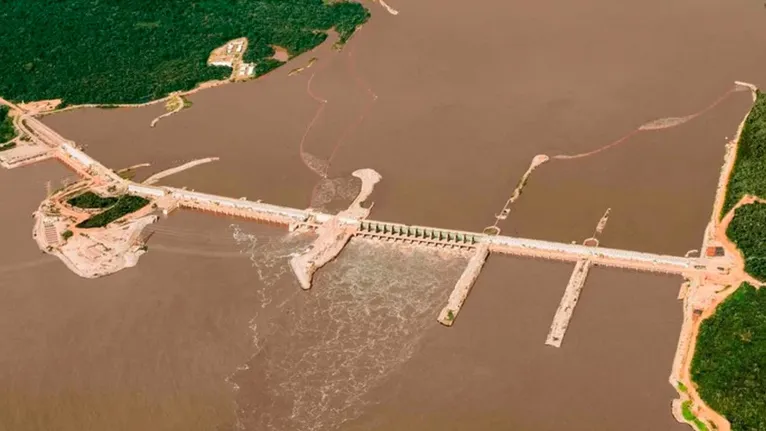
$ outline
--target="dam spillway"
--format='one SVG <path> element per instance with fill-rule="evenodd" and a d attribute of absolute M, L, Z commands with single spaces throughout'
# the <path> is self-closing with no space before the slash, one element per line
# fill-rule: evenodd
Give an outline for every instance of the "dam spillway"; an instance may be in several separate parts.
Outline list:
<path fill-rule="evenodd" d="M 256 221 L 285 225 L 290 227 L 315 229 L 319 235 L 313 246 L 304 253 L 309 258 L 305 262 L 298 258 L 293 268 L 303 288 L 310 288 L 312 273 L 339 255 L 350 238 L 358 236 L 395 244 L 473 250 L 474 254 L 438 320 L 450 326 L 463 303 L 490 253 L 572 262 L 577 264 L 565 296 L 562 300 L 563 308 L 555 320 L 551 330 L 552 344 L 559 343 L 571 316 L 572 308 L 565 304 L 575 304 L 589 267 L 593 265 L 688 276 L 697 275 L 728 275 L 728 268 L 716 266 L 715 261 L 705 258 L 690 258 L 514 237 L 371 220 L 348 213 L 333 215 L 307 209 L 299 209 L 175 188 L 136 183 L 122 178 L 33 117 L 23 114 L 18 122 L 21 130 L 30 136 L 36 145 L 45 150 L 43 156 L 55 157 L 94 184 L 107 186 L 153 200 L 157 208 L 168 210 L 179 207 L 213 212 Z"/>

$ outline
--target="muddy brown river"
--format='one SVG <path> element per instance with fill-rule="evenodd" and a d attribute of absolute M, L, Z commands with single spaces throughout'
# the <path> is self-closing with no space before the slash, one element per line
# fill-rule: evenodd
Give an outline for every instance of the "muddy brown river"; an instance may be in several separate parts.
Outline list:
<path fill-rule="evenodd" d="M 604 269 L 592 270 L 561 349 L 543 345 L 572 265 L 491 256 L 453 328 L 441 327 L 435 319 L 465 264 L 466 256 L 352 241 L 339 258 L 318 272 L 314 289 L 303 293 L 285 265 L 289 257 L 312 239 L 252 223 L 183 211 L 159 222 L 139 266 L 99 280 L 79 279 L 54 258 L 40 253 L 31 238 L 31 213 L 44 195 L 46 180 L 55 185 L 70 173 L 53 161 L 0 174 L 0 263 L 0 429 L 21 430 L 377 430 L 684 430 L 669 413 L 674 391 L 668 381 L 681 321 L 680 278 Z M 612 211 L 601 241 L 606 246 L 680 255 L 699 247 L 710 212 L 725 145 L 750 105 L 748 92 L 730 92 L 736 79 L 766 86 L 766 12 L 758 1 L 683 0 L 618 3 L 601 0 L 484 3 L 480 7 L 452 2 L 389 0 L 397 16 L 370 2 L 373 18 L 340 53 L 323 46 L 262 79 L 203 91 L 192 96 L 193 107 L 148 127 L 164 107 L 107 110 L 85 109 L 45 117 L 46 123 L 113 169 L 151 162 L 136 172 L 138 179 L 194 159 L 216 156 L 221 159 L 166 178 L 160 183 L 296 207 L 342 208 L 359 188 L 349 175 L 358 168 L 373 168 L 384 176 L 373 193 L 372 219 L 476 230 L 492 224 L 535 154 L 574 155 L 598 150 L 656 119 L 699 115 L 675 128 L 639 132 L 618 145 L 586 157 L 552 160 L 535 170 L 509 217 L 499 224 L 504 234 L 569 242 L 588 238 L 607 207 Z M 286 76 L 314 56 L 318 63 L 296 76 Z"/>

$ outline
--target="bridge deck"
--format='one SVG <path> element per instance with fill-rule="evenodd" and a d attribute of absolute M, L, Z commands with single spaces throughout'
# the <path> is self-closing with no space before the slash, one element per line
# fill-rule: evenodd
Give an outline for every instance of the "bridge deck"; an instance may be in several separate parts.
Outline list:
<path fill-rule="evenodd" d="M 202 193 L 167 187 L 156 187 L 133 183 L 123 179 L 91 157 L 78 149 L 54 131 L 33 117 L 25 116 L 21 122 L 26 130 L 52 147 L 61 149 L 54 155 L 79 172 L 89 172 L 108 181 L 126 185 L 130 192 L 153 198 L 169 196 L 178 200 L 180 206 L 220 212 L 236 216 L 287 224 L 311 221 L 320 225 L 334 218 L 337 223 L 348 226 L 358 234 L 389 240 L 401 239 L 440 246 L 451 246 L 474 248 L 483 243 L 488 244 L 489 251 L 507 254 L 577 262 L 586 258 L 597 265 L 631 268 L 636 270 L 680 274 L 692 271 L 705 271 L 706 260 L 662 255 L 632 251 L 553 242 L 504 236 L 488 236 L 483 234 L 421 226 L 413 226 L 370 220 L 358 220 L 321 213 Z"/>
<path fill-rule="evenodd" d="M 490 250 L 494 252 L 522 256 L 536 257 L 564 261 L 576 261 L 588 259 L 597 265 L 627 268 L 645 271 L 677 274 L 681 274 L 705 267 L 705 262 L 696 259 L 609 248 L 587 246 L 504 236 L 485 237 L 491 245 Z"/>

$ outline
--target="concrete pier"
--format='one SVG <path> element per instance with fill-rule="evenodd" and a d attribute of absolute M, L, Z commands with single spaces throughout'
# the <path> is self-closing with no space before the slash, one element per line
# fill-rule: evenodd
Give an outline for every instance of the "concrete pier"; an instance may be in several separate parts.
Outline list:
<path fill-rule="evenodd" d="M 555 347 L 560 347 L 572 316 L 574 310 L 587 277 L 592 262 L 589 260 L 580 260 L 576 264 L 555 315 L 546 340 L 545 344 Z"/>
<path fill-rule="evenodd" d="M 456 284 L 454 289 L 449 298 L 447 305 L 443 308 L 438 317 L 438 321 L 445 326 L 451 326 L 456 318 L 462 306 L 478 276 L 489 254 L 489 244 L 484 243 L 477 246 L 474 254 L 469 261 L 464 271 Z"/>
<path fill-rule="evenodd" d="M 311 288 L 312 281 L 315 271 L 334 259 L 340 253 L 347 243 L 357 230 L 357 225 L 341 223 L 337 218 L 323 224 L 317 229 L 318 237 L 307 251 L 301 254 L 293 256 L 290 262 L 290 266 L 303 289 L 306 290 Z"/>

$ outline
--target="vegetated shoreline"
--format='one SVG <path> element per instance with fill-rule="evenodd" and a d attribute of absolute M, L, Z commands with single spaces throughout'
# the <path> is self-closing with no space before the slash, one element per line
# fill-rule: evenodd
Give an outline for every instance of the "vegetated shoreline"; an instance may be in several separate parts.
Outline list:
<path fill-rule="evenodd" d="M 766 248 L 760 253 L 758 235 L 766 236 L 757 225 L 766 223 L 766 206 L 762 198 L 766 193 L 766 178 L 753 174 L 766 165 L 762 160 L 766 143 L 766 95 L 750 84 L 738 83 L 750 87 L 753 97 L 753 106 L 741 123 L 734 141 L 729 144 L 720 178 L 711 221 L 706 232 L 706 242 L 716 237 L 736 261 L 742 282 L 734 286 L 726 286 L 705 299 L 708 303 L 694 321 L 692 308 L 685 297 L 685 316 L 677 360 L 684 337 L 691 337 L 680 371 L 675 369 L 670 382 L 676 386 L 681 399 L 674 402 L 674 414 L 698 430 L 708 431 L 708 424 L 717 430 L 749 431 L 766 425 L 766 390 L 759 391 L 746 383 L 765 379 L 756 374 L 758 369 L 752 362 L 752 356 L 742 357 L 748 349 L 766 349 L 766 337 L 748 337 L 730 332 L 738 326 L 753 327 L 766 318 L 766 310 L 753 309 L 745 297 L 758 298 L 766 271 L 753 270 L 751 263 L 753 258 L 766 258 Z M 766 354 L 761 361 L 766 370 Z M 740 386 L 751 392 L 744 395 Z"/>
<path fill-rule="evenodd" d="M 9 148 L 4 148 L 4 146 L 17 137 L 18 133 L 17 133 L 13 124 L 13 121 L 10 115 L 10 108 L 4 105 L 0 105 L 0 149 L 11 149 Z"/>
<path fill-rule="evenodd" d="M 255 77 L 261 76 L 285 63 L 273 59 L 275 46 L 282 48 L 291 58 L 316 48 L 327 40 L 331 32 L 337 33 L 340 47 L 370 18 L 369 10 L 360 3 L 347 0 L 328 2 L 321 0 L 290 0 L 276 3 L 266 0 L 233 3 L 223 0 L 212 0 L 201 5 L 171 0 L 161 8 L 149 7 L 136 0 L 128 0 L 116 6 L 104 4 L 91 9 L 84 0 L 53 4 L 54 9 L 14 4 L 3 10 L 6 22 L 19 24 L 0 27 L 0 35 L 7 44 L 17 43 L 12 55 L 0 65 L 0 93 L 13 102 L 57 101 L 60 107 L 139 107 L 165 100 L 174 93 L 183 95 L 231 81 L 232 70 L 210 65 L 205 61 L 213 50 L 236 38 L 247 38 L 250 43 L 242 53 L 243 61 L 255 65 Z M 27 35 L 30 28 L 53 27 L 57 21 L 66 21 L 68 30 L 63 36 L 72 41 L 64 46 L 46 36 Z M 109 31 L 92 32 L 92 20 L 115 23 Z M 47 56 L 40 57 L 34 50 L 56 45 Z M 66 20 L 71 15 L 81 16 L 86 9 L 88 13 L 80 20 Z M 34 45 L 27 43 L 33 36 L 38 39 Z M 17 14 L 29 19 L 13 19 Z M 52 111 L 50 106 L 39 111 Z"/>
<path fill-rule="evenodd" d="M 101 103 L 89 103 L 60 106 L 64 102 L 60 99 L 41 100 L 16 104 L 25 114 L 40 117 L 86 108 L 107 109 L 134 108 L 140 108 L 168 102 L 176 98 L 186 101 L 180 107 L 172 111 L 164 113 L 152 120 L 149 127 L 154 127 L 162 119 L 189 108 L 192 104 L 186 97 L 201 91 L 237 82 L 230 77 L 225 79 L 205 81 L 200 83 L 192 89 L 183 91 L 174 91 L 161 98 L 142 103 L 117 103 L 113 104 Z M 262 74 L 256 75 L 248 80 L 257 80 L 289 62 L 282 62 L 278 66 L 268 70 Z M 334 45 L 337 49 L 341 49 L 344 45 L 337 41 Z M 316 57 L 310 60 L 309 66 L 316 62 Z M 296 74 L 294 69 L 291 73 Z M 320 46 L 316 46 L 312 51 Z M 14 101 L 9 99 L 10 103 Z M 233 71 L 232 75 L 237 72 Z"/>
<path fill-rule="evenodd" d="M 756 89 L 756 100 L 744 124 L 741 137 L 738 146 L 732 172 L 729 178 L 725 201 L 718 217 L 723 217 L 746 193 L 766 199 L 766 161 L 764 157 L 766 149 L 766 94 Z"/>
<path fill-rule="evenodd" d="M 721 303 L 715 313 L 702 322 L 698 337 L 698 348 L 691 365 L 691 376 L 697 386 L 701 397 L 710 405 L 728 418 L 734 431 L 766 430 L 766 381 L 764 377 L 766 362 L 766 339 L 763 335 L 766 331 L 766 290 L 756 288 L 748 283 L 742 283 L 726 300 Z"/>

